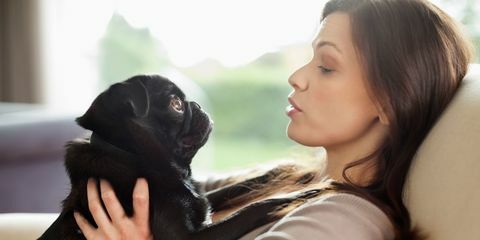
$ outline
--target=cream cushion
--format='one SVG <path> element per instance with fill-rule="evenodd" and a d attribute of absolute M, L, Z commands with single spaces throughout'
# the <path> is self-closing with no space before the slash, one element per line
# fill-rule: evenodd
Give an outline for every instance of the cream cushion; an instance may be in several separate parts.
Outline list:
<path fill-rule="evenodd" d="M 456 239 L 469 240 L 480 240 L 480 64 L 470 65 L 469 71 L 456 95 L 448 107 L 422 144 L 417 153 L 407 179 L 404 198 L 414 223 L 426 232 L 433 240 L 449 240 Z"/>
<path fill-rule="evenodd" d="M 41 236 L 46 229 L 53 223 L 58 216 L 57 213 L 48 214 L 50 213 L 10 213 L 6 214 L 0 214 L 0 240 L 29 240 L 36 239 Z"/>

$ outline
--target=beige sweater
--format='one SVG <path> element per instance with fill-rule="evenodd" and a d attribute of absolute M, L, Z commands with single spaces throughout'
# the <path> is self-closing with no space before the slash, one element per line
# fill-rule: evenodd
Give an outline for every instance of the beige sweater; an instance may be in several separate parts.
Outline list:
<path fill-rule="evenodd" d="M 304 240 L 315 239 L 321 240 L 325 239 L 332 240 L 387 240 L 394 239 L 393 228 L 387 216 L 376 206 L 370 202 L 353 194 L 343 193 L 336 193 L 332 194 L 327 194 L 321 198 L 307 203 L 294 210 L 278 221 L 258 228 L 244 236 L 239 240 Z"/>

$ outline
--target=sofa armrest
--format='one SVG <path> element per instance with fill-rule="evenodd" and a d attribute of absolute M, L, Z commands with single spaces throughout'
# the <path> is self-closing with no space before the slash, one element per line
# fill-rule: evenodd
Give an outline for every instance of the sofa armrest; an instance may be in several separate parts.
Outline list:
<path fill-rule="evenodd" d="M 23 105 L 0 103 L 0 190 L 2 194 L 0 201 L 0 213 L 13 212 L 58 212 L 60 208 L 60 202 L 66 197 L 69 182 L 63 166 L 64 146 L 66 142 L 87 133 L 73 121 L 79 114 L 59 112 L 42 106 L 34 105 L 27 106 Z"/>

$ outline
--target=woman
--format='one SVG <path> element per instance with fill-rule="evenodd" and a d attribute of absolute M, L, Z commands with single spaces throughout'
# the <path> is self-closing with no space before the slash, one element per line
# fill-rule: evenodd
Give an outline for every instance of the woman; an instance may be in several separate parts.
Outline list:
<path fill-rule="evenodd" d="M 290 118 L 287 133 L 292 140 L 307 146 L 323 146 L 327 151 L 327 168 L 314 170 L 334 180 L 334 191 L 293 210 L 255 239 L 381 239 L 421 239 L 419 232 L 412 226 L 408 211 L 402 201 L 402 191 L 413 156 L 423 140 L 452 98 L 466 73 L 468 65 L 472 57 L 471 48 L 452 19 L 437 7 L 425 0 L 330 0 L 324 8 L 320 30 L 313 43 L 314 56 L 312 60 L 292 74 L 288 81 L 294 91 L 288 96 L 292 106 L 287 109 Z M 148 190 L 146 181 L 140 178 L 133 193 L 135 214 L 132 218 L 126 217 L 113 192 L 106 181 L 101 183 L 102 199 L 107 208 L 108 214 L 102 210 L 95 185 L 90 182 L 88 186 L 90 208 L 98 226 L 96 230 L 80 216 L 75 216 L 78 224 L 88 239 L 151 239 L 148 223 Z M 303 189 L 318 185 L 319 181 L 311 181 L 307 184 L 296 184 L 297 189 Z M 266 185 L 271 192 L 275 187 Z M 253 238 L 256 233 L 245 238 Z"/>

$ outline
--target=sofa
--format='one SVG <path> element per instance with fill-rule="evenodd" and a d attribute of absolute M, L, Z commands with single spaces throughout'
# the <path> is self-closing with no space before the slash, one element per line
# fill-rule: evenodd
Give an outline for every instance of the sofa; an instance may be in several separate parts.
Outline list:
<path fill-rule="evenodd" d="M 1 102 L 0 107 L 0 191 L 2 195 L 0 199 L 0 213 L 13 212 L 58 212 L 60 208 L 58 203 L 64 198 L 69 186 L 69 182 L 63 166 L 64 144 L 69 140 L 87 133 L 73 121 L 81 114 L 71 111 L 67 112 L 37 104 L 29 104 L 9 103 Z"/>
<path fill-rule="evenodd" d="M 39 229 L 55 214 L 39 214 L 43 213 L 54 213 L 60 211 L 60 203 L 68 192 L 69 182 L 63 166 L 64 144 L 69 140 L 89 133 L 77 125 L 74 120 L 80 113 L 63 111 L 38 104 L 29 104 L 0 102 L 0 226 L 0 239 L 36 239 Z M 36 214 L 20 214 L 34 212 Z M 25 229 L 17 229 L 23 225 Z M 15 214 L 5 214 L 14 212 Z"/>
<path fill-rule="evenodd" d="M 404 201 L 412 216 L 413 224 L 420 227 L 432 240 L 450 240 L 454 239 L 471 240 L 480 240 L 480 64 L 471 64 L 468 72 L 457 94 L 439 120 L 424 141 L 416 154 L 404 190 Z M 6 213 L 0 214 L 0 239 L 36 239 L 55 219 L 58 213 L 39 213 Z"/>

